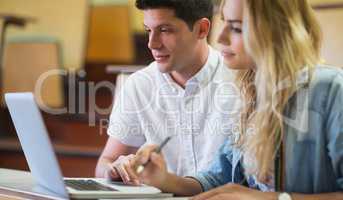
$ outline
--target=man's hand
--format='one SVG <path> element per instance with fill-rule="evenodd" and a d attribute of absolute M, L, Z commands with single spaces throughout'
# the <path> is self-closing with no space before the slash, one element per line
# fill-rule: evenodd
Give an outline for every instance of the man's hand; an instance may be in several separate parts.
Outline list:
<path fill-rule="evenodd" d="M 137 179 L 130 178 L 127 171 L 127 166 L 133 165 L 133 160 L 135 156 L 134 154 L 129 154 L 131 155 L 123 156 L 119 156 L 118 159 L 113 162 L 114 163 L 109 163 L 108 166 L 107 170 L 105 172 L 105 178 L 107 178 L 111 180 L 117 180 L 121 179 L 125 184 L 132 184 L 137 185 L 139 184 L 139 180 Z"/>
<path fill-rule="evenodd" d="M 119 173 L 115 170 L 114 165 L 116 160 L 121 160 L 117 162 L 123 162 L 124 158 L 118 158 L 122 155 L 128 155 L 133 154 L 133 155 L 137 152 L 138 148 L 136 147 L 129 146 L 122 143 L 118 140 L 114 138 L 110 137 L 109 137 L 106 144 L 104 149 L 98 161 L 95 172 L 95 176 L 98 178 L 106 178 L 113 180 L 121 180 Z"/>
<path fill-rule="evenodd" d="M 138 185 L 142 183 L 157 187 L 159 188 L 165 183 L 167 174 L 167 170 L 165 161 L 162 155 L 154 152 L 158 145 L 145 145 L 137 151 L 136 155 L 131 154 L 126 156 L 120 156 L 117 160 L 112 163 L 109 163 L 106 171 L 105 172 L 105 177 L 112 180 L 116 180 L 121 179 L 125 184 Z M 144 170 L 140 173 L 136 172 L 139 165 L 144 165 Z"/>

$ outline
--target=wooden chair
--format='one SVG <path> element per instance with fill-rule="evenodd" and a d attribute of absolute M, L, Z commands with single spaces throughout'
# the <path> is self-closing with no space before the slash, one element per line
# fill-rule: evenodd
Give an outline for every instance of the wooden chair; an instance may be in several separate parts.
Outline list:
<path fill-rule="evenodd" d="M 49 107 L 61 107 L 64 103 L 62 88 L 62 76 L 57 74 L 62 72 L 60 66 L 61 66 L 60 49 L 57 41 L 50 38 L 16 38 L 8 41 L 5 47 L 3 76 L 3 92 L 35 92 L 36 97 L 39 104 Z"/>
<path fill-rule="evenodd" d="M 87 43 L 88 43 L 87 48 L 86 61 L 89 63 L 122 63 L 131 64 L 134 60 L 135 57 L 134 52 L 134 47 L 131 27 L 130 26 L 130 20 L 129 9 L 127 5 L 99 5 L 97 6 L 93 6 L 90 8 L 89 27 L 89 31 Z"/>

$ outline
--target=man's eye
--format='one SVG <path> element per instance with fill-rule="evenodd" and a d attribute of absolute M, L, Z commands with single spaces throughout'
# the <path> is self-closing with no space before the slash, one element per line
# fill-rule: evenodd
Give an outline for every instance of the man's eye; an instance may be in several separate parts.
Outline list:
<path fill-rule="evenodd" d="M 161 28 L 160 31 L 162 33 L 170 33 L 174 31 L 170 28 Z"/>

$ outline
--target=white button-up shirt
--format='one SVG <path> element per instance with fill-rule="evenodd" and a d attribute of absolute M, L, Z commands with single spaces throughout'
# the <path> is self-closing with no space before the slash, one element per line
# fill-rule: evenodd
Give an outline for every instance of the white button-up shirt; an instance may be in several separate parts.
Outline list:
<path fill-rule="evenodd" d="M 210 48 L 209 55 L 206 63 L 200 71 L 187 82 L 184 89 L 174 82 L 168 73 L 161 73 L 158 69 L 157 64 L 154 62 L 144 69 L 132 74 L 125 82 L 116 98 L 110 118 L 108 133 L 111 137 L 118 139 L 126 145 L 138 147 L 146 143 L 160 144 L 167 136 L 173 136 L 168 143 L 162 150 L 167 163 L 168 170 L 182 176 L 192 176 L 198 171 L 207 169 L 215 154 L 219 148 L 228 137 L 239 126 L 233 122 L 237 117 L 240 102 L 238 89 L 234 86 L 234 73 L 230 71 L 224 66 L 222 58 L 219 52 Z"/>

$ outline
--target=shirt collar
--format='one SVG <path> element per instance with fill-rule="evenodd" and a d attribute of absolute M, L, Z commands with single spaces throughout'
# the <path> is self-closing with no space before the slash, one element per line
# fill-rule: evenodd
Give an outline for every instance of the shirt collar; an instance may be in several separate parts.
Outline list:
<path fill-rule="evenodd" d="M 203 67 L 191 78 L 186 82 L 186 88 L 188 84 L 189 85 L 197 85 L 201 87 L 205 86 L 213 79 L 218 68 L 218 67 L 222 61 L 222 57 L 220 56 L 219 52 L 215 51 L 211 46 L 207 46 L 209 47 L 209 52 L 207 60 Z M 172 88 L 170 89 L 175 90 L 181 87 L 175 83 L 175 82 L 171 77 L 169 73 L 163 73 L 162 76 Z"/>
<path fill-rule="evenodd" d="M 197 83 L 201 86 L 206 86 L 214 77 L 215 72 L 216 72 L 221 61 L 221 57 L 218 52 L 217 52 L 210 46 L 208 46 L 209 50 L 209 54 L 206 62 L 199 72 L 196 73 L 191 79 L 187 81 L 186 85 L 190 83 L 194 84 Z"/>
<path fill-rule="evenodd" d="M 297 72 L 296 77 L 296 82 L 295 84 L 296 88 L 300 88 L 308 84 L 310 79 L 309 78 L 309 68 L 307 67 L 305 67 L 303 68 Z M 290 86 L 290 82 L 289 78 L 286 78 L 278 84 L 278 90 L 281 90 Z"/>

